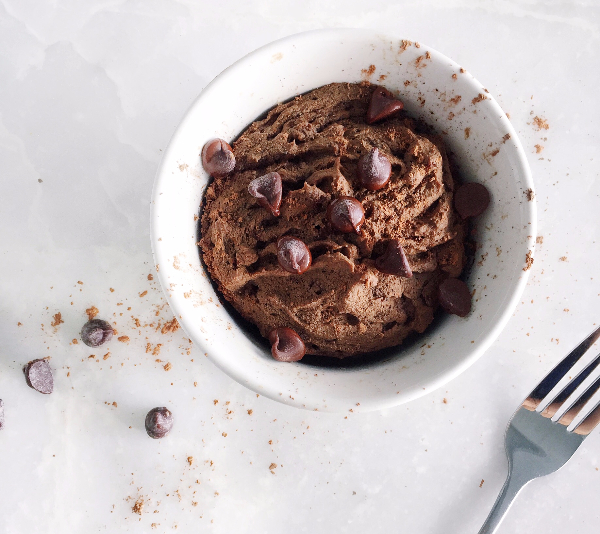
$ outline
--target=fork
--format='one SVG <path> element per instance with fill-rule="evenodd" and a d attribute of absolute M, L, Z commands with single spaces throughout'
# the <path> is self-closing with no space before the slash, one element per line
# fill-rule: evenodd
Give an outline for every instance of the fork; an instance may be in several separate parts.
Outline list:
<path fill-rule="evenodd" d="M 600 336 L 600 327 L 593 332 L 557 365 L 539 384 L 529 395 L 513 415 L 506 430 L 505 447 L 508 460 L 508 475 L 497 499 L 479 534 L 494 534 L 519 492 L 532 480 L 552 473 L 564 466 L 585 439 L 600 421 L 600 401 L 586 410 L 587 414 L 571 429 L 567 428 L 600 388 L 600 376 L 582 392 L 570 398 L 577 389 L 593 372 L 600 364 L 600 354 L 586 366 L 560 390 L 548 399 L 549 395 Z M 565 411 L 557 421 L 553 423 L 552 418 L 561 408 Z"/>

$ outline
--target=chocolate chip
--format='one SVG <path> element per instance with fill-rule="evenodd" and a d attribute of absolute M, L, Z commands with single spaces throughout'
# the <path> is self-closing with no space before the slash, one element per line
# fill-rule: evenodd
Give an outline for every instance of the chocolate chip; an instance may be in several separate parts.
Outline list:
<path fill-rule="evenodd" d="M 271 352 L 274 359 L 284 362 L 293 362 L 301 360 L 305 354 L 306 350 L 305 344 L 299 336 L 293 329 L 286 327 L 280 327 L 272 330 L 269 334 L 269 340 L 272 345 Z"/>
<path fill-rule="evenodd" d="M 279 216 L 280 212 L 279 208 L 282 200 L 282 183 L 281 176 L 276 172 L 271 172 L 251 181 L 248 187 L 249 194 L 256 198 L 261 206 L 269 210 L 275 216 Z"/>
<path fill-rule="evenodd" d="M 334 228 L 342 232 L 347 233 L 354 232 L 360 234 L 360 229 L 365 219 L 364 214 L 364 210 L 361 203 L 355 198 L 347 196 L 342 196 L 332 201 L 328 207 L 327 212 L 328 219 Z"/>
<path fill-rule="evenodd" d="M 111 340 L 114 332 L 110 324 L 104 320 L 98 319 L 93 319 L 84 324 L 80 334 L 82 341 L 88 346 L 93 347 L 97 347 Z"/>
<path fill-rule="evenodd" d="M 464 317 L 469 314 L 471 307 L 471 295 L 467 285 L 461 280 L 454 278 L 448 278 L 439 285 L 438 292 L 438 300 L 443 309 L 449 313 Z"/>
<path fill-rule="evenodd" d="M 377 87 L 372 94 L 366 117 L 366 121 L 369 125 L 388 117 L 400 110 L 404 107 L 402 102 L 394 97 L 393 93 L 382 87 Z"/>
<path fill-rule="evenodd" d="M 277 246 L 278 250 L 277 254 L 278 262 L 283 269 L 291 273 L 298 274 L 304 273 L 310 266 L 312 262 L 312 257 L 310 251 L 304 242 L 292 236 L 283 236 L 278 241 Z"/>
<path fill-rule="evenodd" d="M 384 273 L 397 276 L 409 278 L 413 276 L 412 272 L 404 251 L 398 239 L 391 239 L 388 243 L 385 252 L 375 260 L 375 264 L 378 270 Z"/>
<path fill-rule="evenodd" d="M 360 157 L 358 161 L 357 174 L 362 185 L 367 189 L 371 191 L 375 191 L 383 188 L 389 181 L 391 174 L 391 163 L 385 155 L 379 153 L 378 148 L 372 148 L 369 152 Z"/>
<path fill-rule="evenodd" d="M 4 404 L 3 400 L 1 398 L 0 400 L 0 430 L 4 429 L 5 423 Z"/>
<path fill-rule="evenodd" d="M 486 209 L 490 202 L 490 194 L 486 187 L 480 183 L 470 182 L 460 186 L 455 193 L 454 198 L 454 206 L 456 210 L 463 219 L 471 217 L 476 217 L 482 214 Z"/>
<path fill-rule="evenodd" d="M 201 153 L 201 159 L 204 170 L 215 178 L 222 178 L 232 172 L 235 166 L 235 158 L 231 147 L 228 143 L 221 139 L 212 139 L 203 146 Z"/>
<path fill-rule="evenodd" d="M 46 394 L 51 394 L 53 391 L 53 377 L 51 368 L 47 360 L 43 359 L 38 359 L 30 362 L 23 368 L 25 375 L 27 384 L 32 388 L 41 393 Z"/>
<path fill-rule="evenodd" d="M 149 436 L 156 440 L 167 435 L 173 427 L 173 414 L 165 407 L 157 407 L 149 411 L 145 419 L 145 428 Z"/>

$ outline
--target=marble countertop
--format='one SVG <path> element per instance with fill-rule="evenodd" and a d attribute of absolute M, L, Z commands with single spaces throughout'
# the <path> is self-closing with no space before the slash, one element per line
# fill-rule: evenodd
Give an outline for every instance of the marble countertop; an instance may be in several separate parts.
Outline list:
<path fill-rule="evenodd" d="M 422 3 L 346 0 L 297 2 L 256 0 L 226 2 L 89 0 L 1 0 L 0 5 L 0 175 L 2 187 L 0 255 L 0 396 L 5 402 L 6 425 L 0 432 L 0 532 L 8 534 L 120 532 L 309 533 L 391 532 L 439 534 L 477 532 L 507 474 L 502 435 L 510 415 L 535 383 L 600 321 L 599 235 L 600 75 L 597 53 L 600 35 L 600 8 L 567 2 L 469 2 L 434 0 Z M 528 155 L 536 187 L 539 218 L 538 244 L 529 282 L 518 308 L 497 341 L 474 366 L 443 388 L 409 404 L 381 412 L 341 415 L 301 411 L 255 395 L 219 371 L 181 332 L 162 327 L 173 318 L 157 281 L 149 279 L 154 270 L 149 234 L 149 202 L 156 169 L 172 133 L 193 99 L 210 80 L 235 60 L 263 44 L 298 31 L 331 26 L 369 27 L 428 44 L 464 66 L 489 89 L 509 116 Z M 597 533 L 600 521 L 596 499 L 600 486 L 600 431 L 589 437 L 564 470 L 528 485 L 498 532 Z M 117 325 L 119 335 L 102 351 L 74 342 L 91 306 Z M 45 397 L 26 386 L 21 369 L 28 360 L 50 356 L 55 373 L 55 392 Z M 142 422 L 150 407 L 170 406 L 177 420 L 169 438 L 154 441 L 146 436 Z M 548 130 L 533 123 L 536 116 L 547 121 Z"/>

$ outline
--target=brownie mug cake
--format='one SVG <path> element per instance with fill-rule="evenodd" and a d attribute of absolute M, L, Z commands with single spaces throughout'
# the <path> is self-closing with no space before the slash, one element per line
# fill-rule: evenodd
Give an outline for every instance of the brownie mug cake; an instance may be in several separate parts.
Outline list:
<path fill-rule="evenodd" d="M 466 264 L 465 246 L 468 219 L 482 214 L 491 199 L 485 186 L 475 183 L 458 184 L 453 178 L 443 142 L 401 112 L 403 105 L 387 88 L 366 83 L 332 83 L 272 108 L 263 119 L 252 123 L 232 145 L 218 138 L 205 143 L 201 155 L 203 166 L 213 179 L 206 191 L 202 213 L 200 247 L 208 271 L 224 298 L 271 342 L 273 358 L 282 361 L 298 361 L 306 354 L 345 358 L 401 344 L 409 334 L 425 332 L 438 309 L 464 317 L 471 311 L 471 293 L 460 277 Z"/>

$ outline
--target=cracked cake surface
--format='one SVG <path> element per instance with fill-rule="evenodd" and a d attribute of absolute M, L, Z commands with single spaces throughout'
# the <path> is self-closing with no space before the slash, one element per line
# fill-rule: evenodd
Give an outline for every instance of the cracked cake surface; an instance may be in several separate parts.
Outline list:
<path fill-rule="evenodd" d="M 454 184 L 443 143 L 438 137 L 416 133 L 418 123 L 400 114 L 375 124 L 367 124 L 365 117 L 375 85 L 336 83 L 318 88 L 270 110 L 264 119 L 252 123 L 232 145 L 236 164 L 230 175 L 213 179 L 206 190 L 201 217 L 201 248 L 203 259 L 220 292 L 247 320 L 255 324 L 265 338 L 273 328 L 288 327 L 299 333 L 308 353 L 342 358 L 397 345 L 413 332 L 422 333 L 435 318 L 438 285 L 448 277 L 459 277 L 465 264 L 464 244 L 466 227 L 453 208 Z M 326 215 L 329 204 L 338 197 L 353 197 L 361 202 L 366 216 L 359 233 L 343 233 L 333 228 Z M 391 162 L 391 178 L 385 187 L 374 192 L 364 188 L 357 176 L 358 159 L 375 147 Z M 296 237 L 306 244 L 312 256 L 312 265 L 300 275 L 282 269 L 277 260 L 277 241 L 283 235 Z M 283 189 L 279 217 L 263 207 L 247 190 L 251 181 L 274 171 L 280 175 Z M 393 238 L 400 242 L 413 274 L 410 278 L 379 272 L 374 261 L 384 253 L 386 243 Z"/>

